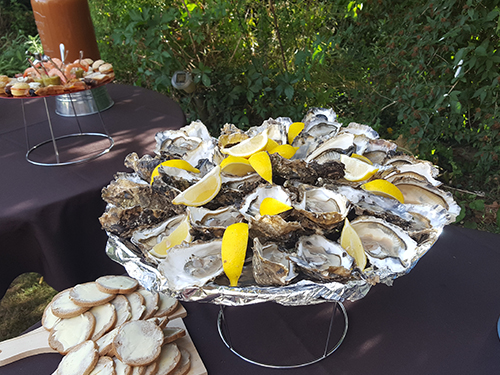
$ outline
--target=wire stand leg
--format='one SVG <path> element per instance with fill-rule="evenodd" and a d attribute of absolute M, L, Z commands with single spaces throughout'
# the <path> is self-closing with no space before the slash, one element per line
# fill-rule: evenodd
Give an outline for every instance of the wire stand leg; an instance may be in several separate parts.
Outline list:
<path fill-rule="evenodd" d="M 55 137 L 54 136 L 51 119 L 48 107 L 47 102 L 45 97 L 43 97 L 45 107 L 51 136 L 53 146 L 56 158 L 56 164 L 58 164 L 60 163 L 60 159 L 58 150 Z"/>
<path fill-rule="evenodd" d="M 338 349 L 338 348 L 342 343 L 346 336 L 348 327 L 348 319 L 346 310 L 342 303 L 335 301 L 333 304 L 332 311 L 329 323 L 328 334 L 327 333 L 325 348 L 322 355 L 310 361 L 296 364 L 284 365 L 273 364 L 260 362 L 249 358 L 242 354 L 234 348 L 231 340 L 230 331 L 224 311 L 225 306 L 221 305 L 218 316 L 217 324 L 220 337 L 228 349 L 236 355 L 247 362 L 260 366 L 269 368 L 286 369 L 304 367 L 318 362 L 326 358 Z M 330 342 L 334 320 L 336 315 L 337 309 L 341 312 L 344 318 L 343 325 L 344 329 L 337 343 L 330 349 L 328 349 Z"/>

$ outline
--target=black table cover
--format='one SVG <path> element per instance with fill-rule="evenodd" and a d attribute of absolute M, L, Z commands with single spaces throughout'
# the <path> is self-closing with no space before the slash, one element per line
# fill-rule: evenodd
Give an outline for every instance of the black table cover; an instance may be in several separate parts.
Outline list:
<path fill-rule="evenodd" d="M 158 131 L 185 126 L 185 117 L 179 105 L 168 97 L 155 92 L 137 87 L 117 84 L 111 84 L 106 86 L 115 104 L 101 114 L 105 126 L 115 143 L 110 152 L 93 160 L 80 164 L 50 167 L 34 165 L 25 160 L 27 149 L 21 99 L 0 99 L 0 262 L 0 298 L 4 294 L 13 279 L 24 272 L 39 272 L 52 287 L 61 290 L 81 282 L 93 280 L 104 274 L 124 273 L 124 268 L 108 258 L 104 251 L 107 237 L 98 220 L 106 206 L 101 197 L 101 189 L 107 185 L 117 171 L 131 171 L 123 165 L 125 156 L 134 150 L 140 156 L 153 153 L 155 143 L 154 136 Z M 47 116 L 42 98 L 23 99 L 30 147 L 50 138 Z M 79 132 L 75 119 L 55 115 L 55 97 L 47 99 L 55 136 Z M 83 132 L 104 132 L 98 114 L 79 117 Z M 61 152 L 75 152 L 84 155 L 100 145 L 107 146 L 108 140 L 95 143 L 88 143 L 76 148 L 65 149 L 61 140 Z M 54 155 L 50 143 L 38 149 Z"/>
<path fill-rule="evenodd" d="M 183 303 L 189 313 L 184 321 L 209 373 L 218 375 L 231 374 L 304 374 L 373 375 L 400 374 L 411 375 L 476 374 L 487 375 L 500 373 L 500 342 L 497 332 L 497 321 L 500 315 L 500 284 L 498 274 L 500 259 L 500 235 L 448 226 L 444 230 L 439 240 L 409 274 L 397 279 L 392 287 L 377 285 L 361 300 L 345 304 L 349 320 L 346 338 L 336 352 L 316 364 L 297 369 L 281 370 L 261 367 L 245 362 L 226 348 L 217 331 L 217 317 L 220 306 L 197 303 Z M 286 307 L 270 303 L 224 309 L 234 347 L 244 354 L 265 362 L 298 361 L 317 343 L 324 345 L 325 335 L 331 314 L 331 304 L 297 307 Z M 62 357 L 58 354 L 44 354 L 22 360 L 0 368 L 1 375 L 52 374 Z M 336 314 L 336 322 L 342 321 L 341 316 Z"/>

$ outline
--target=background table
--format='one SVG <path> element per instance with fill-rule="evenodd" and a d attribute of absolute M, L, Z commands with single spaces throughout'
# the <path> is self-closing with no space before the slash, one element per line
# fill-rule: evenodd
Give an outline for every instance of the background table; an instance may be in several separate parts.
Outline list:
<path fill-rule="evenodd" d="M 219 306 L 197 303 L 183 303 L 189 313 L 184 321 L 209 373 L 219 375 L 232 374 L 247 375 L 261 374 L 370 375 L 402 374 L 409 375 L 476 374 L 487 375 L 500 373 L 500 341 L 497 334 L 496 327 L 500 312 L 500 283 L 498 277 L 498 266 L 500 262 L 500 236 L 448 225 L 438 241 L 409 274 L 397 279 L 392 287 L 377 285 L 361 300 L 346 304 L 349 320 L 349 327 L 346 338 L 337 351 L 323 361 L 307 367 L 289 370 L 278 370 L 259 367 L 243 361 L 227 349 L 218 335 L 216 322 Z M 270 303 L 258 305 L 226 308 L 226 317 L 237 317 L 246 323 L 231 331 L 232 339 L 248 344 L 239 347 L 245 353 L 258 353 L 263 360 L 274 361 L 289 357 L 296 349 L 307 351 L 308 342 L 325 339 L 321 327 L 328 323 L 330 304 L 299 307 L 285 307 Z M 52 374 L 62 357 L 58 354 L 44 354 L 22 360 L 0 368 L 1 375 Z M 269 326 L 268 322 L 272 322 L 269 336 L 277 336 L 271 339 L 265 336 Z M 303 317 L 311 318 L 308 326 L 301 323 Z M 271 341 L 281 341 L 281 345 L 272 346 Z"/>
<path fill-rule="evenodd" d="M 0 99 L 0 208 L 0 298 L 4 294 L 13 279 L 23 272 L 39 272 L 53 288 L 60 290 L 105 274 L 124 273 L 123 267 L 111 261 L 105 254 L 106 235 L 98 220 L 105 208 L 105 203 L 100 196 L 102 188 L 108 185 L 117 171 L 131 171 L 123 165 L 125 156 L 134 150 L 140 156 L 147 153 L 152 154 L 155 146 L 154 136 L 158 131 L 185 126 L 185 117 L 179 105 L 168 97 L 142 88 L 116 84 L 106 86 L 115 104 L 101 114 L 107 130 L 116 143 L 109 153 L 85 163 L 65 166 L 46 167 L 34 165 L 25 160 L 27 150 L 21 99 Z M 24 99 L 30 146 L 50 138 L 43 99 Z M 55 115 L 55 98 L 49 98 L 50 115 L 56 135 L 73 133 L 78 131 L 75 119 Z M 98 115 L 80 117 L 82 131 L 99 132 L 103 131 Z M 76 151 L 81 152 L 94 145 L 87 145 Z M 110 143 L 106 140 L 101 142 L 105 147 Z"/>

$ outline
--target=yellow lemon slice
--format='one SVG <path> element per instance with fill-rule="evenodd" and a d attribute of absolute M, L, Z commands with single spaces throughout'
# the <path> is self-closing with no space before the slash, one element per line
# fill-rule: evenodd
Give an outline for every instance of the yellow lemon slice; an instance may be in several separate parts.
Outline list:
<path fill-rule="evenodd" d="M 172 201 L 173 204 L 183 204 L 189 206 L 200 206 L 209 202 L 219 193 L 221 186 L 220 166 L 216 166 L 199 181 L 185 190 L 175 197 Z"/>
<path fill-rule="evenodd" d="M 160 165 L 156 166 L 152 173 L 150 183 L 152 184 L 154 180 L 155 177 L 159 175 L 159 168 L 164 166 L 167 167 L 172 167 L 186 170 L 195 173 L 201 173 L 198 169 L 193 167 L 190 163 L 184 160 L 180 159 L 171 159 L 159 164 Z"/>
<path fill-rule="evenodd" d="M 363 271 L 366 266 L 367 258 L 361 241 L 359 236 L 351 225 L 347 217 L 344 222 L 344 226 L 342 230 L 340 240 L 340 244 L 347 252 L 347 253 L 353 257 L 359 269 Z"/>
<path fill-rule="evenodd" d="M 373 162 L 365 156 L 353 153 L 351 156 L 352 157 L 365 162 L 371 165 L 373 165 Z"/>
<path fill-rule="evenodd" d="M 298 147 L 294 147 L 288 144 L 284 144 L 274 148 L 274 149 L 268 152 L 271 154 L 277 153 L 280 155 L 284 158 L 289 159 L 294 156 L 296 152 L 298 149 Z"/>
<path fill-rule="evenodd" d="M 232 156 L 241 157 L 249 157 L 254 154 L 265 149 L 268 142 L 267 130 L 266 130 L 251 138 L 245 140 L 232 147 L 228 148 L 222 148 L 221 151 L 223 154 L 227 154 Z"/>
<path fill-rule="evenodd" d="M 361 188 L 374 194 L 398 200 L 400 203 L 404 203 L 404 198 L 403 194 L 399 188 L 393 184 L 388 181 L 381 179 L 376 179 L 361 185 Z"/>
<path fill-rule="evenodd" d="M 295 122 L 291 124 L 288 131 L 288 143 L 292 145 L 293 141 L 298 134 L 304 129 L 305 125 L 303 122 Z"/>
<path fill-rule="evenodd" d="M 270 138 L 268 138 L 268 142 L 265 148 L 265 150 L 269 152 L 273 150 L 274 149 L 280 145 L 277 142 Z"/>
<path fill-rule="evenodd" d="M 274 198 L 269 197 L 262 200 L 260 207 L 260 214 L 261 216 L 268 215 L 276 215 L 283 212 L 290 210 L 292 207 Z"/>
<path fill-rule="evenodd" d="M 272 184 L 272 165 L 270 160 L 269 155 L 266 151 L 261 151 L 254 154 L 248 159 L 250 163 L 253 168 L 261 177 L 267 181 Z"/>
<path fill-rule="evenodd" d="M 245 176 L 246 174 L 255 172 L 253 168 L 249 163 L 248 159 L 240 157 L 229 156 L 223 160 L 220 165 L 222 172 L 238 176 Z"/>
<path fill-rule="evenodd" d="M 374 166 L 369 164 L 356 158 L 350 157 L 344 154 L 340 154 L 340 160 L 345 166 L 345 173 L 344 178 L 349 181 L 362 181 L 367 179 L 373 176 L 379 169 Z"/>
<path fill-rule="evenodd" d="M 221 250 L 221 255 L 224 272 L 230 281 L 230 286 L 236 286 L 241 275 L 245 258 L 248 240 L 248 233 L 249 231 L 248 224 L 244 223 L 236 223 L 227 227 L 223 235 Z"/>
<path fill-rule="evenodd" d="M 159 258 L 165 258 L 168 250 L 172 247 L 181 244 L 183 241 L 188 242 L 192 242 L 192 237 L 189 232 L 191 228 L 188 215 L 184 220 L 180 222 L 174 230 L 160 242 L 153 247 L 149 252 L 152 255 Z"/>

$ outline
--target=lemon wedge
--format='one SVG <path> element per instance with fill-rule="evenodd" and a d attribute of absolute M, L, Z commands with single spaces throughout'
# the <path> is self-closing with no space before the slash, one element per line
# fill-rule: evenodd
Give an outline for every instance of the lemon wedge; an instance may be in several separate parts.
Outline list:
<path fill-rule="evenodd" d="M 304 129 L 305 125 L 303 122 L 295 122 L 291 124 L 288 131 L 288 143 L 292 145 L 293 141 L 298 134 Z"/>
<path fill-rule="evenodd" d="M 245 176 L 246 174 L 255 172 L 248 159 L 241 157 L 229 156 L 223 160 L 220 165 L 221 169 L 221 172 L 230 174 L 238 176 Z"/>
<path fill-rule="evenodd" d="M 341 233 L 340 240 L 340 244 L 347 252 L 347 253 L 353 257 L 359 269 L 363 271 L 366 266 L 367 258 L 361 241 L 359 236 L 351 225 L 347 217 L 344 222 L 344 226 Z"/>
<path fill-rule="evenodd" d="M 184 160 L 180 159 L 172 159 L 161 163 L 157 166 L 155 168 L 152 173 L 150 183 L 152 184 L 154 180 L 155 177 L 159 175 L 159 168 L 162 167 L 172 167 L 189 171 L 195 173 L 201 173 L 198 169 L 193 167 L 190 163 Z"/>
<path fill-rule="evenodd" d="M 229 148 L 222 148 L 221 151 L 224 155 L 225 154 L 238 157 L 243 157 L 247 158 L 256 153 L 265 149 L 266 145 L 267 147 L 268 139 L 267 130 L 266 130 L 251 138 L 246 139 L 234 146 Z"/>
<path fill-rule="evenodd" d="M 368 164 L 371 165 L 373 165 L 373 162 L 365 156 L 353 153 L 351 156 L 353 158 L 355 158 L 359 160 L 363 161 Z"/>
<path fill-rule="evenodd" d="M 403 194 L 399 188 L 393 184 L 388 181 L 381 179 L 377 179 L 370 181 L 361 185 L 361 188 L 374 194 L 398 200 L 400 203 L 404 203 L 404 198 Z"/>
<path fill-rule="evenodd" d="M 271 184 L 272 184 L 272 165 L 270 160 L 269 155 L 266 151 L 261 151 L 254 154 L 248 159 L 250 163 L 253 168 L 260 176 Z"/>
<path fill-rule="evenodd" d="M 284 158 L 289 159 L 294 156 L 296 152 L 298 149 L 298 147 L 294 147 L 288 144 L 283 144 L 285 145 L 280 145 L 268 152 L 271 154 L 277 153 L 280 155 Z"/>
<path fill-rule="evenodd" d="M 277 142 L 270 138 L 268 138 L 268 142 L 265 148 L 265 150 L 269 152 L 273 150 L 280 145 Z"/>
<path fill-rule="evenodd" d="M 165 258 L 168 250 L 172 247 L 176 246 L 184 242 L 191 242 L 192 238 L 189 232 L 191 228 L 188 215 L 186 218 L 180 222 L 170 234 L 164 238 L 149 251 L 150 254 L 158 258 Z"/>
<path fill-rule="evenodd" d="M 368 164 L 365 162 L 353 157 L 350 157 L 344 154 L 340 154 L 340 160 L 345 166 L 345 173 L 344 178 L 349 181 L 361 181 L 366 180 L 373 176 L 378 170 L 375 166 Z"/>
<path fill-rule="evenodd" d="M 216 166 L 199 181 L 185 190 L 175 197 L 172 201 L 173 204 L 183 204 L 187 206 L 201 206 L 211 201 L 219 192 L 221 188 L 221 183 L 220 166 Z"/>
<path fill-rule="evenodd" d="M 276 215 L 283 212 L 290 210 L 292 207 L 274 198 L 268 197 L 262 200 L 260 207 L 260 214 L 261 216 L 268 215 Z"/>
<path fill-rule="evenodd" d="M 248 224 L 244 223 L 236 223 L 227 227 L 223 235 L 221 250 L 221 257 L 224 271 L 230 282 L 230 286 L 236 286 L 241 275 L 246 254 L 248 239 L 248 233 L 249 231 Z"/>

